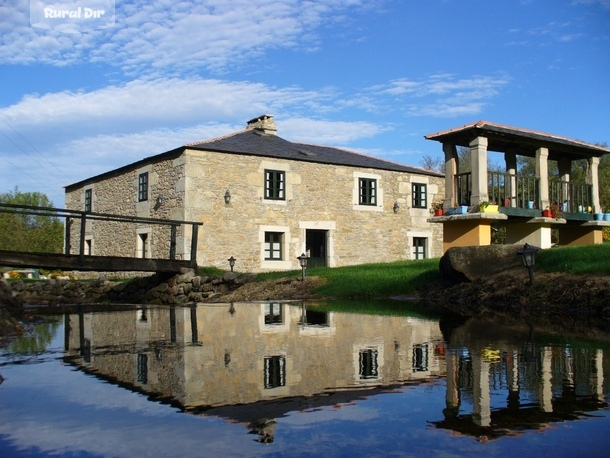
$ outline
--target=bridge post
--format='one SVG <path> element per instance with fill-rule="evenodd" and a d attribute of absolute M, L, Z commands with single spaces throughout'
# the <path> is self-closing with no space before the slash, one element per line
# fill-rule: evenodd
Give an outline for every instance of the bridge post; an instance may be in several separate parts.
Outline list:
<path fill-rule="evenodd" d="M 81 216 L 80 238 L 79 257 L 79 264 L 84 265 L 85 247 L 86 222 L 86 216 L 84 212 Z"/>
<path fill-rule="evenodd" d="M 190 265 L 192 268 L 196 268 L 197 264 L 197 254 L 198 232 L 198 225 L 196 224 L 192 224 L 192 229 L 191 248 L 190 261 Z"/>
<path fill-rule="evenodd" d="M 175 260 L 176 252 L 176 236 L 177 226 L 175 225 L 171 225 L 170 230 L 170 246 L 169 259 L 171 260 Z"/>
<path fill-rule="evenodd" d="M 66 217 L 65 224 L 65 239 L 64 254 L 68 255 L 70 254 L 71 246 L 71 228 L 72 220 L 70 217 Z"/>

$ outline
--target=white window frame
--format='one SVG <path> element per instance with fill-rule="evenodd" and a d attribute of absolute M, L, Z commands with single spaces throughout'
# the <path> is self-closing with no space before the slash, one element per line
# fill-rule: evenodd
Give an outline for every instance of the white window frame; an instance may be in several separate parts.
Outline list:
<path fill-rule="evenodd" d="M 290 228 L 287 226 L 259 226 L 259 230 L 260 260 L 260 268 L 267 270 L 288 270 L 295 267 L 294 266 L 290 259 L 291 259 L 292 248 Z M 282 248 L 282 260 L 265 260 L 265 234 L 268 232 L 272 232 L 283 233 Z M 297 262 L 296 257 L 298 255 L 294 255 L 294 261 Z"/>
<path fill-rule="evenodd" d="M 352 202 L 354 210 L 361 211 L 375 211 L 379 212 L 383 211 L 383 200 L 384 195 L 381 175 L 377 174 L 361 172 L 353 172 L 353 183 Z M 360 179 L 376 180 L 376 202 L 374 205 L 360 204 Z"/>
<path fill-rule="evenodd" d="M 287 206 L 293 197 L 293 186 L 291 180 L 290 165 L 286 163 L 267 160 L 262 160 L 259 166 L 259 172 L 262 176 L 262 184 L 258 191 L 258 196 L 261 202 L 266 205 L 272 205 Z M 266 171 L 271 171 L 284 172 L 284 195 L 283 199 L 266 198 Z"/>
<path fill-rule="evenodd" d="M 152 254 L 151 252 L 152 242 L 151 243 L 152 235 L 152 228 L 147 227 L 145 228 L 138 228 L 136 232 L 136 248 L 135 257 L 141 259 L 150 259 Z M 142 240 L 142 236 L 146 234 L 146 239 L 143 245 Z"/>
<path fill-rule="evenodd" d="M 414 238 L 425 238 L 427 242 L 425 248 L 425 259 L 429 259 L 431 256 L 431 246 L 433 239 L 433 235 L 431 231 L 412 231 L 408 232 L 408 238 L 407 243 L 408 247 L 409 259 L 415 260 L 414 247 Z"/>

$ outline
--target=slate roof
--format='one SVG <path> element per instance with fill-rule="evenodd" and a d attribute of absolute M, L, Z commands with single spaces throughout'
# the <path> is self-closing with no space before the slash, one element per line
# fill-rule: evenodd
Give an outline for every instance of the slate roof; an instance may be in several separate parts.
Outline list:
<path fill-rule="evenodd" d="M 437 172 L 381 159 L 371 156 L 341 148 L 288 141 L 274 134 L 266 134 L 257 129 L 247 129 L 222 137 L 186 145 L 190 149 L 206 151 L 214 151 L 291 160 L 377 169 L 438 176 L 444 176 Z"/>
<path fill-rule="evenodd" d="M 246 129 L 231 134 L 195 143 L 188 144 L 170 151 L 148 157 L 136 162 L 69 185 L 65 186 L 66 191 L 109 177 L 119 175 L 127 171 L 161 160 L 181 155 L 186 149 L 218 152 L 230 154 L 239 154 L 335 165 L 340 165 L 412 173 L 440 177 L 445 176 L 435 171 L 409 166 L 340 148 L 333 147 L 291 142 L 273 134 L 266 134 L 258 129 Z"/>
<path fill-rule="evenodd" d="M 593 157 L 599 157 L 610 153 L 610 149 L 578 140 L 551 134 L 484 121 L 478 121 L 473 123 L 424 136 L 429 140 L 452 143 L 458 146 L 468 147 L 471 140 L 479 136 L 488 138 L 488 150 L 502 152 L 513 150 L 518 154 L 526 156 L 535 156 L 537 149 L 543 147 L 549 149 L 549 158 L 555 160 L 561 157 L 567 157 L 572 160 Z"/>

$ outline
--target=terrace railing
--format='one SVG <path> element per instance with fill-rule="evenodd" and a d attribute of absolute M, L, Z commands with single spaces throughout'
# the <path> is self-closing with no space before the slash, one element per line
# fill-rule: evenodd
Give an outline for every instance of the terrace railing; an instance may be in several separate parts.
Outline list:
<path fill-rule="evenodd" d="M 539 179 L 533 177 L 489 171 L 488 174 L 488 193 L 490 202 L 497 202 L 499 206 L 514 208 L 522 208 L 526 209 L 530 207 L 532 201 L 535 208 L 539 208 L 540 199 L 539 186 Z"/>
<path fill-rule="evenodd" d="M 592 185 L 558 180 L 549 182 L 549 202 L 558 204 L 561 210 L 566 213 L 590 213 L 594 210 L 592 208 L 593 202 L 592 189 Z"/>
<path fill-rule="evenodd" d="M 451 204 L 464 205 L 469 205 L 472 192 L 472 175 L 470 172 L 464 173 L 456 174 L 455 178 L 455 182 L 456 196 L 455 195 L 456 202 Z"/>

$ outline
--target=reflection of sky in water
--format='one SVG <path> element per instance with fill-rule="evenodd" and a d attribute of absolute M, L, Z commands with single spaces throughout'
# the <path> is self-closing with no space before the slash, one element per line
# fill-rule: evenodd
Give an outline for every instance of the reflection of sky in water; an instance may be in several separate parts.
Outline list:
<path fill-rule="evenodd" d="M 134 457 L 197 456 L 439 456 L 447 457 L 471 455 L 494 456 L 608 456 L 610 421 L 608 411 L 595 412 L 593 417 L 581 421 L 556 423 L 540 431 L 528 431 L 516 438 L 508 437 L 482 444 L 469 437 L 461 437 L 451 431 L 435 429 L 428 422 L 442 420 L 446 390 L 444 381 L 400 388 L 391 392 L 348 403 L 313 408 L 302 412 L 290 412 L 276 421 L 275 440 L 271 445 L 255 442 L 256 435 L 249 434 L 246 425 L 233 423 L 217 418 L 180 413 L 175 407 L 148 400 L 145 396 L 99 380 L 45 355 L 41 355 L 42 363 L 0 366 L 0 372 L 6 379 L 0 387 L 0 456 L 45 456 L 49 455 Z M 63 340 L 61 326 L 50 350 L 57 359 L 62 353 Z M 505 394 L 493 393 L 498 405 L 505 403 Z"/>

